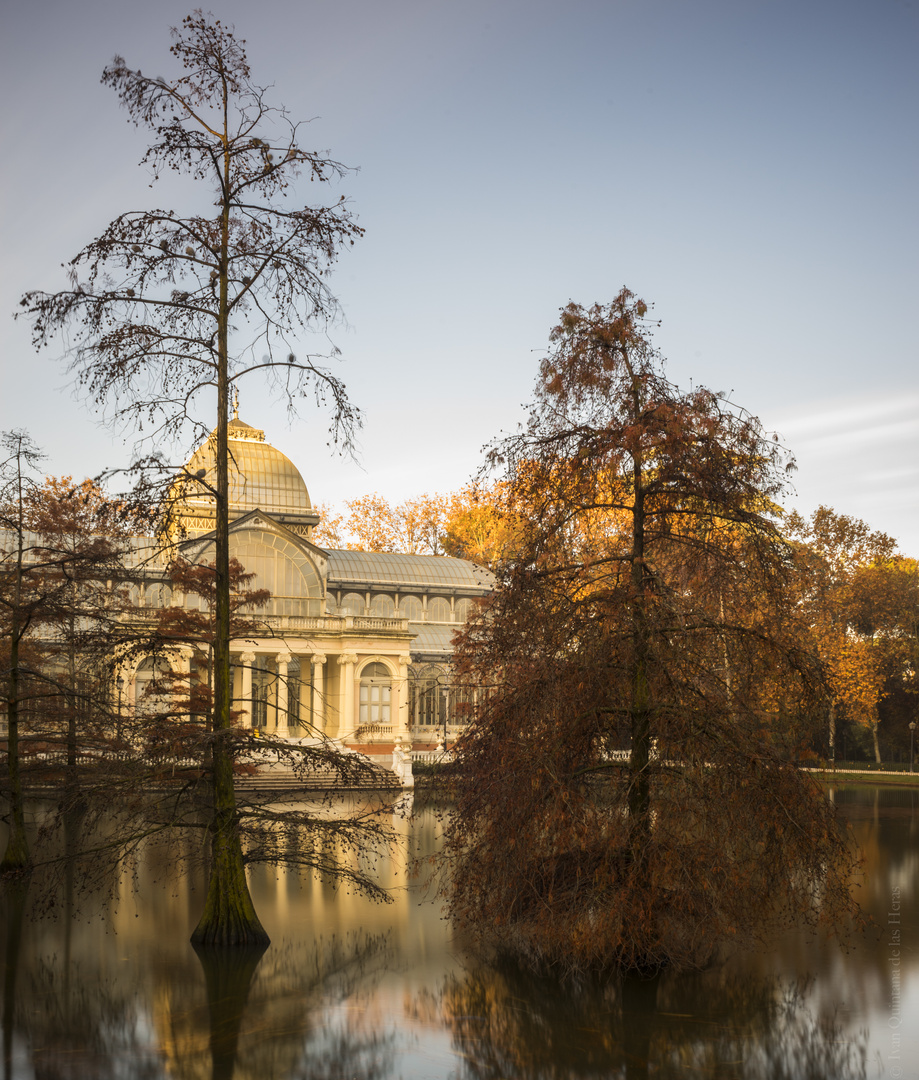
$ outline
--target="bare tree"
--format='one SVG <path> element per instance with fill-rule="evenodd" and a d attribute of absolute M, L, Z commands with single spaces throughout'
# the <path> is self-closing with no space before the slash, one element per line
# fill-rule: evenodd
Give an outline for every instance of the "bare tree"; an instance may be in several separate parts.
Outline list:
<path fill-rule="evenodd" d="M 4 433 L 3 446 L 6 456 L 0 467 L 0 528 L 2 535 L 0 546 L 0 616 L 2 620 L 3 654 L 7 732 L 7 765 L 10 810 L 8 843 L 0 867 L 4 871 L 25 869 L 31 862 L 25 826 L 20 753 L 20 722 L 23 710 L 23 679 L 27 658 L 28 637 L 44 600 L 44 593 L 35 580 L 38 569 L 30 557 L 31 539 L 27 521 L 29 495 L 36 482 L 34 474 L 43 456 L 25 431 Z"/>
<path fill-rule="evenodd" d="M 243 41 L 219 21 L 197 11 L 174 30 L 171 51 L 183 71 L 171 79 L 146 76 L 117 57 L 104 71 L 102 81 L 115 90 L 134 124 L 152 129 L 153 142 L 143 160 L 157 176 L 173 170 L 209 187 L 215 199 L 215 214 L 183 216 L 172 210 L 130 211 L 120 215 L 70 262 L 71 287 L 58 293 L 29 292 L 22 299 L 23 312 L 32 320 L 37 348 L 68 329 L 72 370 L 79 389 L 115 423 L 132 425 L 156 442 L 181 434 L 190 422 L 201 434 L 200 408 L 217 417 L 213 438 L 218 469 L 215 484 L 216 632 L 214 647 L 213 815 L 210 827 L 214 865 L 205 912 L 192 940 L 200 944 L 257 944 L 265 940 L 245 882 L 232 777 L 234 740 L 230 714 L 228 478 L 228 408 L 231 389 L 243 376 L 257 371 L 270 379 L 291 409 L 307 394 L 330 406 L 332 438 L 348 447 L 359 418 L 341 382 L 312 355 L 296 355 L 293 341 L 308 327 L 324 329 L 339 307 L 326 279 L 339 251 L 362 234 L 342 197 L 323 206 L 296 206 L 293 183 L 300 176 L 323 184 L 345 173 L 342 164 L 303 148 L 301 127 L 267 100 L 266 89 L 252 81 Z"/>

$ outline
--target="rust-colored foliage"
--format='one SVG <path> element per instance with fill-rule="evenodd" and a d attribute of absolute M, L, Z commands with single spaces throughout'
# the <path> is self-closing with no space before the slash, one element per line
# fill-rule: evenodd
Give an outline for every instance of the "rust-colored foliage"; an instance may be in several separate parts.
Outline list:
<path fill-rule="evenodd" d="M 774 921 L 802 918 L 835 923 L 853 910 L 848 889 L 851 860 L 845 837 L 818 786 L 793 766 L 797 719 L 820 693 L 819 665 L 805 649 L 790 584 L 793 554 L 775 526 L 774 507 L 789 460 L 778 443 L 766 438 L 756 420 L 705 388 L 683 394 L 663 377 L 660 358 L 649 343 L 645 305 L 625 289 L 609 307 L 566 307 L 542 371 L 527 431 L 497 446 L 492 458 L 505 464 L 508 500 L 528 521 L 514 560 L 503 566 L 495 596 L 460 638 L 458 669 L 472 685 L 501 680 L 480 702 L 476 722 L 463 741 L 447 850 L 453 864 L 452 915 L 491 944 L 567 970 L 643 969 L 703 964 L 723 942 L 757 940 Z"/>
<path fill-rule="evenodd" d="M 26 847 L 22 825 L 22 784 L 32 770 L 40 770 L 43 780 L 65 781 L 68 788 L 75 786 L 80 755 L 105 752 L 112 726 L 111 669 L 111 637 L 123 607 L 124 553 L 128 518 L 122 505 L 109 499 L 93 480 L 74 483 L 71 477 L 37 480 L 34 474 L 41 456 L 24 432 L 4 433 L 2 444 L 8 455 L 0 465 L 0 664 L 4 671 L 4 693 L 8 738 L 6 767 L 11 814 L 10 846 L 4 864 L 13 867 L 24 864 Z"/>
<path fill-rule="evenodd" d="M 195 564 L 178 557 L 168 566 L 167 579 L 174 593 L 197 598 L 197 606 L 168 606 L 159 608 L 149 635 L 138 636 L 132 649 L 137 655 L 154 657 L 154 674 L 144 690 L 147 701 L 160 707 L 147 711 L 155 714 L 144 730 L 145 740 L 167 767 L 173 767 L 176 759 L 187 760 L 198 770 L 209 755 L 209 734 L 213 729 L 214 644 L 216 637 L 216 572 L 214 564 Z M 258 633 L 260 624 L 254 612 L 270 599 L 269 590 L 248 588 L 255 575 L 249 572 L 234 557 L 230 561 L 230 641 Z M 238 720 L 239 710 L 231 710 L 231 720 Z"/>
<path fill-rule="evenodd" d="M 793 512 L 785 522 L 786 534 L 798 544 L 796 563 L 800 606 L 809 623 L 812 646 L 824 665 L 831 754 L 835 753 L 837 713 L 841 714 L 869 730 L 876 762 L 882 761 L 878 737 L 879 708 L 892 683 L 913 686 L 917 653 L 917 588 L 914 561 L 895 556 L 896 542 L 886 534 L 874 531 L 863 521 L 821 505 L 807 520 Z"/>
<path fill-rule="evenodd" d="M 506 557 L 514 544 L 515 518 L 508 508 L 500 485 L 490 486 L 470 484 L 459 491 L 433 495 L 425 494 L 395 504 L 375 493 L 346 501 L 344 514 L 325 504 L 317 507 L 322 519 L 314 534 L 315 542 L 329 547 L 378 552 L 397 552 L 411 554 L 444 555 L 468 559 L 491 568 Z"/>

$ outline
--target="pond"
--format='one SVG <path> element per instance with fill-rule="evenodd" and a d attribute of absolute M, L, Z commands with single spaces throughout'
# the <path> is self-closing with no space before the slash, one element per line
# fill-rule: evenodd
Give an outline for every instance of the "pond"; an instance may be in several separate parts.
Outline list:
<path fill-rule="evenodd" d="M 33 911 L 23 918 L 6 895 L 2 1019 L 4 1080 L 99 1077 L 295 1080 L 528 1080 L 532 1078 L 677 1077 L 919 1077 L 919 813 L 917 792 L 879 787 L 848 787 L 830 792 L 851 824 L 865 859 L 865 877 L 858 896 L 875 925 L 842 948 L 833 942 L 788 933 L 766 949 L 740 953 L 702 973 L 574 988 L 477 962 L 454 937 L 429 887 L 408 874 L 409 859 L 436 849 L 440 826 L 433 809 L 422 810 L 411 820 L 396 816 L 402 851 L 380 869 L 395 901 L 380 906 L 317 881 L 259 869 L 250 879 L 256 906 L 273 943 L 262 956 L 235 955 L 204 964 L 187 942 L 203 901 L 203 882 L 193 874 L 176 876 L 167 858 L 150 856 L 108 896 L 52 918 Z"/>

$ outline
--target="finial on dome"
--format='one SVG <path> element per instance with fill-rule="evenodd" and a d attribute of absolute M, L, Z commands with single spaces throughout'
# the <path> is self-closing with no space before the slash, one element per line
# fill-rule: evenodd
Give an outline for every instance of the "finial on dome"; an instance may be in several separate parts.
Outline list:
<path fill-rule="evenodd" d="M 238 387 L 234 386 L 233 395 L 233 415 L 232 419 L 235 421 L 239 419 L 239 394 Z"/>

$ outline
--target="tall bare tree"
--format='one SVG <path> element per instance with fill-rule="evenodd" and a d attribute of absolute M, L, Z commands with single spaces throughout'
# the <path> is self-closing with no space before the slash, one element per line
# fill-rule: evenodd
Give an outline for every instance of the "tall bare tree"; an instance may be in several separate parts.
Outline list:
<path fill-rule="evenodd" d="M 30 550 L 33 542 L 28 525 L 29 496 L 36 484 L 35 472 L 44 456 L 24 431 L 4 433 L 2 443 L 5 458 L 0 464 L 0 613 L 3 649 L 0 661 L 3 665 L 7 732 L 7 766 L 10 808 L 8 841 L 0 867 L 4 871 L 19 871 L 30 865 L 30 855 L 25 823 L 20 748 L 20 723 L 23 712 L 24 676 L 26 672 L 28 639 L 44 600 L 44 592 L 35 580 L 39 569 Z"/>
<path fill-rule="evenodd" d="M 156 177 L 173 170 L 209 187 L 216 209 L 210 216 L 157 209 L 122 213 L 70 262 L 71 287 L 58 293 L 28 292 L 21 302 L 39 348 L 68 329 L 70 360 L 78 387 L 117 424 L 132 424 L 157 441 L 185 433 L 190 421 L 199 434 L 210 427 L 201 416 L 217 417 L 212 437 L 216 455 L 216 636 L 214 646 L 213 816 L 211 826 L 213 869 L 205 911 L 192 939 L 198 944 L 257 944 L 266 941 L 245 882 L 232 777 L 233 757 L 230 709 L 228 482 L 228 406 L 232 388 L 243 376 L 256 372 L 268 377 L 292 409 L 305 394 L 329 406 L 333 439 L 348 446 L 359 418 L 341 383 L 313 354 L 296 354 L 294 342 L 307 327 L 323 328 L 339 309 L 326 277 L 340 250 L 361 235 L 343 197 L 311 208 L 294 201 L 297 177 L 325 184 L 346 172 L 342 164 L 304 148 L 301 127 L 268 101 L 266 89 L 252 80 L 243 42 L 218 20 L 197 11 L 174 30 L 171 51 L 182 72 L 169 79 L 146 76 L 117 57 L 105 70 L 101 81 L 115 90 L 134 124 L 151 129 L 154 139 L 143 160 Z"/>

